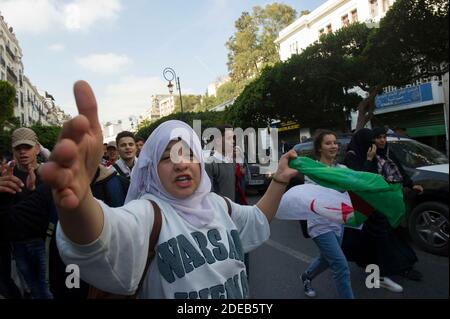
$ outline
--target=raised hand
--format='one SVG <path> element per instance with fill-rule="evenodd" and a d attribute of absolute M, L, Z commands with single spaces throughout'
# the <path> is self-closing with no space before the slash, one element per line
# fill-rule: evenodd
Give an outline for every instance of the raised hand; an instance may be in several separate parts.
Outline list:
<path fill-rule="evenodd" d="M 27 168 L 28 174 L 26 181 L 26 186 L 28 190 L 33 191 L 35 190 L 36 176 L 35 174 L 33 165 L 29 164 Z"/>
<path fill-rule="evenodd" d="M 54 199 L 57 206 L 61 209 L 66 210 L 70 210 L 78 208 L 81 202 L 89 191 L 91 181 L 101 160 L 103 153 L 103 138 L 97 112 L 97 105 L 94 94 L 88 83 L 83 81 L 75 82 L 74 89 L 74 93 L 79 115 L 65 123 L 58 141 L 51 155 L 48 163 L 43 164 L 40 171 L 40 175 L 43 181 L 47 183 L 52 187 Z"/>
<path fill-rule="evenodd" d="M 367 153 L 367 159 L 368 161 L 372 161 L 374 158 L 376 154 L 377 148 L 375 144 L 372 144 L 372 145 L 369 149 Z"/>
<path fill-rule="evenodd" d="M 6 160 L 3 160 L 0 169 L 0 193 L 6 193 L 15 194 L 22 191 L 22 187 L 24 186 L 21 180 L 13 175 L 13 171 L 15 163 L 14 161 L 11 161 L 9 165 L 6 162 Z"/>
<path fill-rule="evenodd" d="M 282 182 L 287 184 L 294 177 L 298 174 L 298 171 L 289 167 L 289 160 L 297 157 L 297 154 L 295 150 L 290 150 L 290 151 L 281 156 L 278 166 L 277 170 L 274 176 L 275 176 L 277 181 Z"/>
<path fill-rule="evenodd" d="M 279 161 L 277 170 L 269 187 L 264 195 L 258 202 L 256 205 L 264 214 L 270 222 L 275 215 L 279 205 L 282 196 L 290 180 L 298 174 L 297 170 L 290 168 L 288 164 L 290 159 L 296 158 L 297 154 L 293 149 L 281 156 Z"/>
<path fill-rule="evenodd" d="M 0 172 L 0 176 L 13 176 L 13 173 L 15 165 L 15 161 L 13 160 L 8 163 L 10 164 L 7 164 L 6 160 L 3 160 L 1 165 Z"/>

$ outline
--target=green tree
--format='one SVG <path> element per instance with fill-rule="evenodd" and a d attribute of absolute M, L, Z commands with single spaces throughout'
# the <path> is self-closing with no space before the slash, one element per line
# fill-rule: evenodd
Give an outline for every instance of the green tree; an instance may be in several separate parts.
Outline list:
<path fill-rule="evenodd" d="M 267 5 L 264 9 L 259 6 L 253 8 L 252 14 L 244 11 L 235 23 L 236 32 L 229 38 L 225 46 L 229 49 L 228 59 L 228 67 L 233 82 L 239 83 L 259 75 L 261 71 L 265 66 L 272 65 L 279 61 L 278 48 L 274 41 L 282 29 L 294 21 L 296 17 L 296 11 L 287 5 L 276 3 Z"/>
<path fill-rule="evenodd" d="M 301 54 L 292 56 L 289 60 L 264 70 L 259 78 L 253 81 L 238 98 L 228 114 L 229 121 L 244 126 L 251 126 L 267 124 L 273 119 L 295 119 L 312 128 L 320 126 L 327 127 L 338 127 L 343 125 L 349 111 L 357 108 L 359 112 L 357 129 L 361 128 L 371 119 L 375 105 L 375 98 L 385 86 L 393 85 L 398 86 L 408 84 L 419 78 L 442 74 L 448 71 L 448 1 L 440 0 L 398 0 L 382 21 L 379 29 L 356 23 L 332 33 L 322 36 L 319 41 L 306 48 Z M 355 87 L 365 92 L 365 99 L 355 93 Z M 427 42 L 427 38 L 434 39 Z"/>
<path fill-rule="evenodd" d="M 13 117 L 14 113 L 14 100 L 16 96 L 16 91 L 14 87 L 9 82 L 5 81 L 0 81 L 0 125 L 1 129 L 3 129 L 5 121 Z"/>
<path fill-rule="evenodd" d="M 214 96 L 209 96 L 208 94 L 204 94 L 206 95 L 202 96 L 200 104 L 195 110 L 197 112 L 202 112 L 210 110 L 212 108 L 218 104 L 217 102 L 217 98 Z"/>
<path fill-rule="evenodd" d="M 382 88 L 389 85 L 400 86 L 411 83 L 415 80 L 443 74 L 449 71 L 449 0 L 397 0 L 380 23 L 379 29 L 371 34 L 365 53 L 366 59 L 365 69 L 371 69 L 374 81 L 365 89 L 369 93 L 369 97 L 362 101 L 358 107 L 358 118 L 357 129 L 361 128 L 372 118 L 375 105 L 375 95 L 381 92 Z"/>
<path fill-rule="evenodd" d="M 253 126 L 261 127 L 269 124 L 273 119 L 288 120 L 297 120 L 303 125 L 311 128 L 324 127 L 331 127 L 345 129 L 347 114 L 350 110 L 350 106 L 355 105 L 362 99 L 348 90 L 356 84 L 351 77 L 357 73 L 357 80 L 364 71 L 358 66 L 361 62 L 361 56 L 371 30 L 361 24 L 355 24 L 350 27 L 321 38 L 321 41 L 314 44 L 305 49 L 301 54 L 292 56 L 288 61 L 273 66 L 264 70 L 259 78 L 250 84 L 237 99 L 229 113 L 229 121 L 242 127 Z"/>
<path fill-rule="evenodd" d="M 55 145 L 59 135 L 62 128 L 58 126 L 45 126 L 38 124 L 33 125 L 29 128 L 31 129 L 35 132 L 38 137 L 39 143 L 45 147 L 50 150 L 52 150 Z"/>
<path fill-rule="evenodd" d="M 146 126 L 141 127 L 136 134 L 137 135 L 147 139 L 153 131 L 157 127 L 162 123 L 169 120 L 179 120 L 184 122 L 191 126 L 193 125 L 193 120 L 201 120 L 201 125 L 202 131 L 206 128 L 210 127 L 214 127 L 220 124 L 224 124 L 224 112 L 217 112 L 207 111 L 205 112 L 191 112 L 177 113 L 173 113 L 165 117 L 159 119 L 153 122 Z"/>
<path fill-rule="evenodd" d="M 183 102 L 183 112 L 191 112 L 195 110 L 201 102 L 201 95 L 184 95 L 182 96 Z M 180 100 L 179 96 L 178 95 L 175 99 L 175 112 L 179 112 L 181 111 Z"/>

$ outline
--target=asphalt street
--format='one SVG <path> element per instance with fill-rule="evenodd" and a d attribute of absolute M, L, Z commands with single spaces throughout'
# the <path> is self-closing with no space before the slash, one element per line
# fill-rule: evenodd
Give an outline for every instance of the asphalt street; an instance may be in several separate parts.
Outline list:
<path fill-rule="evenodd" d="M 304 295 L 300 275 L 308 266 L 311 261 L 318 255 L 318 250 L 314 243 L 311 239 L 305 239 L 301 233 L 300 224 L 296 221 L 286 221 L 274 219 L 271 224 L 271 237 L 266 243 L 250 253 L 250 269 L 249 273 L 251 297 L 257 299 L 271 298 L 276 299 L 302 299 L 309 298 Z M 382 288 L 376 288 L 368 289 L 365 284 L 367 274 L 364 269 L 359 267 L 355 263 L 350 263 L 352 285 L 355 297 L 365 299 L 405 299 L 449 298 L 449 268 L 448 257 L 434 255 L 421 250 L 413 245 L 419 259 L 415 268 L 424 274 L 421 282 L 412 281 L 402 277 L 391 277 L 397 282 L 402 285 L 405 290 L 401 293 L 394 293 Z M 331 271 L 327 270 L 316 278 L 313 282 L 313 286 L 317 293 L 317 298 L 338 298 L 332 277 Z M 249 196 L 250 203 L 256 203 L 259 198 L 258 196 Z"/>

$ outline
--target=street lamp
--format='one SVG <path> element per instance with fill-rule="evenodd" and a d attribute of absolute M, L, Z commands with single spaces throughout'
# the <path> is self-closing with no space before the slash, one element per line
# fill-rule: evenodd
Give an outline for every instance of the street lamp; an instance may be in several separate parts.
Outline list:
<path fill-rule="evenodd" d="M 166 80 L 170 82 L 167 86 L 169 90 L 169 93 L 172 94 L 174 85 L 172 82 L 173 80 L 175 83 L 175 85 L 178 90 L 180 98 L 180 103 L 181 113 L 183 113 L 183 107 L 181 90 L 180 81 L 175 72 L 172 68 L 168 67 L 166 67 L 163 71 L 163 75 L 165 79 Z"/>

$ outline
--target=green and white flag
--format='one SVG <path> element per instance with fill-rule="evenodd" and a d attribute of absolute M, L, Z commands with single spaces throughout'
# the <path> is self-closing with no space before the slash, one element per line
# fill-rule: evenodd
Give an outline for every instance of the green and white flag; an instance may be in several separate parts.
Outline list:
<path fill-rule="evenodd" d="M 292 188 L 283 195 L 276 217 L 280 219 L 309 219 L 319 215 L 330 219 L 336 222 L 352 226 L 360 226 L 375 209 L 386 216 L 392 227 L 397 227 L 405 214 L 405 205 L 403 199 L 402 185 L 400 183 L 392 184 L 387 183 L 381 175 L 365 172 L 355 171 L 347 168 L 331 167 L 306 157 L 299 157 L 290 161 L 289 166 L 298 170 L 319 185 L 308 184 L 300 185 Z"/>

